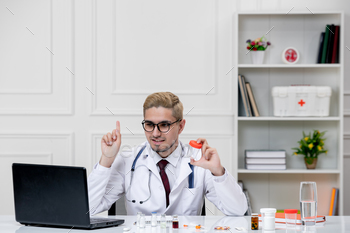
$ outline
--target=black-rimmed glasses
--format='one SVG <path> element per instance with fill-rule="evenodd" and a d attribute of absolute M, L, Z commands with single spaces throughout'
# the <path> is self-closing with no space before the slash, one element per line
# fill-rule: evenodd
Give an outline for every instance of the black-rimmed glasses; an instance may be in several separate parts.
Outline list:
<path fill-rule="evenodd" d="M 152 132 L 157 125 L 158 130 L 163 133 L 167 133 L 170 129 L 171 125 L 176 123 L 182 120 L 183 119 L 179 119 L 176 121 L 171 123 L 171 122 L 164 121 L 157 124 L 154 124 L 153 122 L 145 120 L 142 121 L 142 125 L 145 131 L 148 132 Z"/>

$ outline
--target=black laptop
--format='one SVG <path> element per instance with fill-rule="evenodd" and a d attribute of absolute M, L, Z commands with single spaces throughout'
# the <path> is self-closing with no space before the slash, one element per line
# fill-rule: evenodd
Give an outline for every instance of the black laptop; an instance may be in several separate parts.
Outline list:
<path fill-rule="evenodd" d="M 49 165 L 23 164 L 14 163 L 12 167 L 15 210 L 16 221 L 25 225 L 40 225 L 57 226 L 73 228 L 80 228 L 91 229 L 114 226 L 124 223 L 124 220 L 108 218 L 90 218 L 86 169 L 83 167 L 57 166 Z"/>

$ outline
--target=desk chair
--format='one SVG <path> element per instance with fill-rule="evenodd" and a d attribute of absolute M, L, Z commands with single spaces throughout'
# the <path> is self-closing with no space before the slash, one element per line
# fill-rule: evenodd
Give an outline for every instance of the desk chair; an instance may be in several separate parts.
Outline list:
<path fill-rule="evenodd" d="M 127 215 L 124 202 L 124 196 L 122 197 L 114 203 L 108 211 L 108 215 Z M 205 201 L 204 201 L 201 213 L 201 216 L 206 216 L 206 214 Z"/>

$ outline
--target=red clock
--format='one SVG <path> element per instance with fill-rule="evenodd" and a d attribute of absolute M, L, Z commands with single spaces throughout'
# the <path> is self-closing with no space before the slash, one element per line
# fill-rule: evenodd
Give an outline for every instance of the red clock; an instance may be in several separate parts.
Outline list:
<path fill-rule="evenodd" d="M 285 49 L 282 54 L 282 59 L 285 63 L 289 64 L 293 64 L 298 62 L 300 55 L 297 49 L 296 49 L 292 47 L 289 47 Z"/>

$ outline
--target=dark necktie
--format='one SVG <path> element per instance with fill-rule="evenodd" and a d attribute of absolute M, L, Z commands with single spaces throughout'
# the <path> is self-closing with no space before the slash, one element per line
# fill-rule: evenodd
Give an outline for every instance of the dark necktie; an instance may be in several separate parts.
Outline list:
<path fill-rule="evenodd" d="M 167 175 L 165 171 L 165 168 L 168 163 L 168 161 L 166 160 L 162 160 L 158 162 L 158 165 L 160 169 L 160 175 L 163 183 L 164 189 L 165 187 L 166 201 L 166 206 L 167 208 L 169 204 L 169 200 L 170 186 L 169 181 Z"/>

